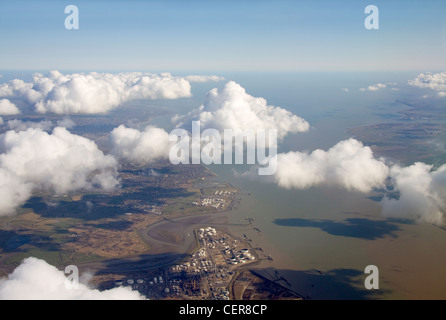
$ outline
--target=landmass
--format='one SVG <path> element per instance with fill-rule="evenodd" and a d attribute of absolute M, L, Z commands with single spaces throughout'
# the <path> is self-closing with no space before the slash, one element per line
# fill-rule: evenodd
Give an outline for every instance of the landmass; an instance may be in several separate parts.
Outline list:
<path fill-rule="evenodd" d="M 0 217 L 0 277 L 8 276 L 26 257 L 31 256 L 42 259 L 62 270 L 68 265 L 78 265 L 80 273 L 88 271 L 91 275 L 91 284 L 100 289 L 129 285 L 151 299 L 240 299 L 297 297 L 285 288 L 252 272 L 252 268 L 262 261 L 272 259 L 260 247 L 252 248 L 246 236 L 237 237 L 229 232 L 228 214 L 240 201 L 239 190 L 219 178 L 204 165 L 173 165 L 168 161 L 160 161 L 144 167 L 136 163 L 122 163 L 119 170 L 121 187 L 111 192 L 91 191 L 55 195 L 47 192 L 37 193 L 12 216 Z M 77 125 L 69 131 L 94 140 L 104 153 L 109 151 L 107 141 L 109 132 L 124 121 L 143 128 L 155 118 L 170 115 L 165 107 L 146 106 L 144 102 L 134 102 L 123 111 L 115 110 L 107 115 L 75 115 L 71 117 Z M 16 118 L 28 123 L 45 121 L 48 126 L 56 124 L 59 118 L 49 115 L 45 117 L 25 114 Z M 255 228 L 252 218 L 245 217 L 245 222 L 236 226 Z M 251 278 L 250 284 L 242 291 L 243 279 Z M 199 233 L 208 228 L 215 230 L 215 234 Z M 7 122 L 0 131 L 11 130 Z"/>
<path fill-rule="evenodd" d="M 371 146 L 376 154 L 380 156 L 384 156 L 405 165 L 409 165 L 415 162 L 420 161 L 431 164 L 437 167 L 446 162 L 446 155 L 445 151 L 446 141 L 446 114 L 444 106 L 440 102 L 419 100 L 411 101 L 398 101 L 395 102 L 405 108 L 393 114 L 383 115 L 391 118 L 388 122 L 352 128 L 349 130 L 352 135 L 367 145 Z M 439 152 L 433 152 L 434 149 Z"/>
<path fill-rule="evenodd" d="M 143 168 L 133 164 L 124 164 L 120 171 L 122 187 L 110 193 L 83 193 L 59 195 L 42 194 L 36 195 L 26 203 L 17 215 L 0 218 L 0 276 L 7 276 L 25 257 L 32 256 L 43 259 L 61 269 L 68 265 L 76 265 L 81 270 L 92 272 L 91 284 L 102 290 L 125 285 L 141 292 L 144 296 L 155 299 L 300 299 L 300 297 L 287 289 L 253 272 L 249 268 L 264 260 L 272 259 L 260 248 L 254 248 L 245 236 L 238 238 L 229 232 L 227 216 L 239 201 L 237 188 L 217 179 L 209 169 L 201 165 L 174 166 L 165 161 Z M 241 225 L 262 232 L 253 226 L 253 218 L 246 217 Z"/>
<path fill-rule="evenodd" d="M 153 299 L 209 300 L 303 300 L 302 296 L 258 274 L 249 268 L 263 259 L 268 259 L 261 250 L 252 248 L 248 241 L 240 239 L 212 227 L 208 227 L 195 230 L 195 237 L 199 245 L 195 251 L 176 263 L 144 270 L 140 270 L 124 274 L 108 273 L 106 269 L 95 275 L 94 280 L 100 289 L 108 289 L 121 286 L 128 286 L 144 295 Z"/>

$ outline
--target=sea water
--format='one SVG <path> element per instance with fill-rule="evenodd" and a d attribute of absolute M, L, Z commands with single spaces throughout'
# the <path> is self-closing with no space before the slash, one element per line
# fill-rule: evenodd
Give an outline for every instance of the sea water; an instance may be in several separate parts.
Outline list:
<path fill-rule="evenodd" d="M 390 219 L 382 216 L 378 193 L 374 192 L 367 194 L 343 190 L 335 187 L 315 187 L 305 190 L 283 189 L 271 182 L 249 178 L 239 174 L 248 168 L 242 166 L 212 165 L 211 169 L 224 179 L 243 191 L 241 203 L 232 210 L 231 218 L 234 223 L 245 217 L 254 217 L 253 226 L 262 232 L 238 227 L 238 232 L 246 235 L 269 250 L 274 260 L 262 270 L 272 278 L 286 278 L 285 285 L 309 298 L 316 299 L 444 299 L 446 295 L 446 277 L 443 272 L 446 261 L 446 231 L 433 225 L 419 224 L 409 219 Z M 282 142 L 279 152 L 312 150 L 319 148 L 326 150 L 340 141 L 352 137 L 347 130 L 352 127 L 399 121 L 398 112 L 404 107 L 394 101 L 414 94 L 413 89 L 407 86 L 407 80 L 415 77 L 416 73 L 373 73 L 321 73 L 233 75 L 231 79 L 237 81 L 253 96 L 267 98 L 268 104 L 285 108 L 307 120 L 311 126 L 310 132 L 290 135 Z M 367 265 L 376 265 L 379 271 L 379 290 L 367 290 L 363 284 L 367 276 L 364 272 Z M 384 90 L 373 92 L 360 90 L 376 83 L 392 83 Z M 399 89 L 391 91 L 390 86 Z"/>

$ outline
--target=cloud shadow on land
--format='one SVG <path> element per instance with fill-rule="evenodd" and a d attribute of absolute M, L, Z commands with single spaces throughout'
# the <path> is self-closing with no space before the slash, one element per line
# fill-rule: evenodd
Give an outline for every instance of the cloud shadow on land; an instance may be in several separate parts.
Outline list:
<path fill-rule="evenodd" d="M 79 201 L 66 200 L 49 202 L 53 199 L 46 197 L 31 197 L 23 207 L 30 208 L 35 212 L 43 217 L 52 218 L 62 217 L 67 218 L 75 218 L 87 220 L 95 220 L 103 218 L 108 218 L 123 215 L 127 212 L 138 213 L 145 213 L 146 211 L 141 207 L 148 205 L 161 205 L 165 203 L 166 199 L 173 199 L 181 197 L 187 197 L 195 194 L 183 188 L 167 188 L 146 186 L 144 187 L 131 189 L 129 192 L 116 195 L 114 194 L 96 194 L 86 195 Z M 108 225 L 102 227 L 112 229 L 117 226 Z"/>
<path fill-rule="evenodd" d="M 345 268 L 340 268 L 323 272 L 318 270 L 302 270 L 304 271 L 292 270 L 258 269 L 252 271 L 258 274 L 272 280 L 286 288 L 291 288 L 289 284 L 292 284 L 292 290 L 296 292 L 305 299 L 322 300 L 361 300 L 380 299 L 391 292 L 385 289 L 367 290 L 364 286 L 364 282 L 368 274 L 364 274 L 364 272 L 360 270 Z"/>
<path fill-rule="evenodd" d="M 332 235 L 364 239 L 369 240 L 373 240 L 389 236 L 396 238 L 397 236 L 395 233 L 401 229 L 397 224 L 402 223 L 410 223 L 405 220 L 397 219 L 377 220 L 373 220 L 361 218 L 348 218 L 341 222 L 325 219 L 318 220 L 314 219 L 289 218 L 285 219 L 276 219 L 272 221 L 279 226 L 318 228 Z"/>
<path fill-rule="evenodd" d="M 94 262 L 88 262 L 84 264 L 79 264 L 79 268 L 81 272 L 86 271 L 92 271 L 96 274 L 132 274 L 134 277 L 136 273 L 141 276 L 146 272 L 150 274 L 155 270 L 159 273 L 160 268 L 164 268 L 174 264 L 188 256 L 186 253 L 166 252 L 165 253 L 153 254 L 144 254 L 124 259 L 116 258 Z"/>
<path fill-rule="evenodd" d="M 32 234 L 28 232 L 30 230 L 22 229 L 16 231 L 0 230 L 0 248 L 5 252 L 26 252 L 30 247 L 35 247 L 43 250 L 50 251 L 60 251 L 60 244 L 54 242 L 48 235 L 42 234 Z"/>

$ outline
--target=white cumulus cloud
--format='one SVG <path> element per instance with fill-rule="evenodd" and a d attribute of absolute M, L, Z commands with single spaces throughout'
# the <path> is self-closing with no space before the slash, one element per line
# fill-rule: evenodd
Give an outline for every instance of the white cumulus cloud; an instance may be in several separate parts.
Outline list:
<path fill-rule="evenodd" d="M 20 113 L 20 111 L 16 105 L 7 99 L 1 99 L 0 102 L 0 115 L 15 115 Z"/>
<path fill-rule="evenodd" d="M 438 96 L 442 97 L 446 95 L 446 72 L 434 73 L 426 72 L 428 73 L 422 73 L 418 75 L 415 79 L 407 81 L 411 85 L 420 88 L 426 88 L 431 89 L 438 92 Z"/>
<path fill-rule="evenodd" d="M 217 82 L 225 80 L 225 78 L 220 76 L 212 75 L 189 75 L 185 77 L 185 79 L 191 82 L 199 82 L 199 83 L 212 81 Z"/>
<path fill-rule="evenodd" d="M 35 121 L 24 121 L 16 119 L 10 120 L 5 123 L 9 131 L 10 130 L 21 131 L 25 131 L 30 128 L 39 129 L 46 131 L 50 131 L 56 127 L 63 127 L 67 129 L 70 129 L 76 126 L 75 122 L 68 118 L 63 119 L 55 122 L 49 120 Z"/>
<path fill-rule="evenodd" d="M 32 83 L 27 83 L 19 79 L 15 79 L 0 85 L 0 97 L 20 97 L 35 105 L 36 111 L 42 113 L 51 112 L 61 114 L 73 114 L 84 113 L 88 114 L 105 113 L 128 101 L 138 99 L 174 99 L 191 96 L 191 87 L 189 81 L 182 77 L 177 77 L 167 73 L 156 74 L 135 72 L 113 74 L 92 72 L 87 74 L 81 73 L 74 73 L 65 75 L 57 71 L 52 71 L 47 76 L 37 73 L 33 75 Z"/>
<path fill-rule="evenodd" d="M 47 131 L 51 130 L 54 126 L 53 122 L 48 120 L 40 121 L 24 121 L 16 119 L 12 120 L 7 121 L 6 125 L 9 130 L 20 131 L 25 131 L 30 128 L 39 129 L 44 130 L 42 131 Z"/>
<path fill-rule="evenodd" d="M 20 79 L 14 79 L 8 82 L 0 84 L 0 97 L 18 97 L 23 98 L 30 102 L 34 102 L 41 97 L 41 94 L 37 91 L 33 89 L 33 83 L 27 83 Z"/>
<path fill-rule="evenodd" d="M 30 197 L 32 193 L 33 188 L 33 184 L 25 181 L 13 173 L 6 169 L 0 167 L 0 216 L 9 215 L 15 213 L 17 207 L 25 203 Z"/>
<path fill-rule="evenodd" d="M 378 84 L 368 86 L 367 88 L 360 88 L 360 91 L 367 91 L 365 90 L 372 91 L 378 91 L 379 89 L 386 88 L 387 86 L 387 85 L 382 83 L 378 83 Z"/>
<path fill-rule="evenodd" d="M 215 88 L 208 92 L 206 102 L 199 109 L 195 110 L 183 117 L 176 116 L 173 120 L 179 122 L 181 126 L 186 119 L 200 120 L 200 124 L 205 128 L 212 128 L 222 131 L 225 129 L 231 129 L 235 131 L 243 131 L 249 129 L 253 131 L 275 129 L 278 131 L 278 138 L 281 139 L 289 133 L 304 132 L 309 130 L 309 124 L 303 119 L 282 108 L 268 105 L 266 99 L 259 97 L 254 97 L 248 94 L 243 87 L 234 81 L 230 81 L 220 90 Z"/>
<path fill-rule="evenodd" d="M 32 257 L 25 259 L 8 277 L 0 280 L 0 300 L 143 300 L 145 297 L 127 287 L 121 287 L 103 291 L 90 288 L 87 284 L 79 283 L 78 288 L 71 288 L 66 285 L 66 277 L 64 272 L 49 264 L 43 260 Z"/>
<path fill-rule="evenodd" d="M 355 139 L 349 139 L 338 143 L 327 151 L 321 150 L 316 150 L 312 152 L 292 152 L 277 154 L 277 170 L 273 178 L 280 187 L 287 188 L 305 189 L 316 186 L 338 186 L 352 191 L 369 192 L 376 188 L 382 188 L 387 187 L 385 195 L 381 202 L 382 214 L 388 217 L 406 218 L 438 225 L 443 225 L 446 212 L 446 164 L 434 170 L 432 165 L 419 162 L 405 167 L 398 165 L 387 165 L 384 159 L 376 159 L 371 149 Z"/>
<path fill-rule="evenodd" d="M 393 166 L 389 172 L 396 190 L 399 194 L 398 198 L 385 197 L 382 201 L 383 214 L 390 217 L 409 218 L 415 219 L 422 222 L 426 222 L 441 225 L 443 221 L 446 210 L 446 164 L 436 170 L 430 165 L 419 162 L 407 167 Z"/>
<path fill-rule="evenodd" d="M 50 134 L 40 129 L 29 128 L 25 131 L 8 131 L 0 136 L 0 168 L 4 177 L 0 186 L 0 192 L 4 195 L 10 192 L 13 196 L 8 198 L 2 197 L 0 201 L 0 215 L 11 214 L 11 208 L 21 205 L 30 196 L 30 190 L 42 189 L 60 193 L 64 193 L 76 190 L 89 189 L 97 189 L 110 190 L 116 187 L 119 183 L 117 176 L 117 162 L 113 156 L 103 154 L 91 140 L 72 134 L 64 128 L 58 127 Z"/>
<path fill-rule="evenodd" d="M 277 171 L 274 178 L 278 185 L 285 188 L 294 188 L 303 189 L 321 185 L 330 185 L 339 186 L 351 190 L 363 192 L 368 192 L 377 187 L 383 187 L 388 174 L 388 168 L 383 161 L 374 158 L 372 150 L 355 139 L 349 139 L 338 143 L 327 151 L 318 149 L 310 153 L 306 152 L 291 152 L 278 154 L 277 161 Z"/>
<path fill-rule="evenodd" d="M 165 130 L 151 126 L 149 126 L 143 131 L 141 131 L 121 125 L 110 133 L 110 138 L 109 138 L 112 148 L 112 153 L 119 158 L 129 161 L 144 164 L 150 163 L 159 159 L 166 158 L 168 157 L 170 148 L 172 144 L 169 140 L 169 135 Z"/>

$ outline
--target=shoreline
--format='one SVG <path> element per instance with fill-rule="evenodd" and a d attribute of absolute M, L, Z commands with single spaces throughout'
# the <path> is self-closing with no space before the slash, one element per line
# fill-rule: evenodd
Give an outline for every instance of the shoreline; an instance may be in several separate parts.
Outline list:
<path fill-rule="evenodd" d="M 293 286 L 288 279 L 288 275 L 283 273 L 281 269 L 286 263 L 278 250 L 265 238 L 253 219 L 245 215 L 243 211 L 243 205 L 252 194 L 243 191 L 239 187 L 235 187 L 238 191 L 226 208 L 220 211 L 208 213 L 199 213 L 174 217 L 161 217 L 161 220 L 135 231 L 138 237 L 148 249 L 137 254 L 110 259 L 104 259 L 79 265 L 80 267 L 96 271 L 98 275 L 134 273 L 144 269 L 165 268 L 176 264 L 188 258 L 201 248 L 195 232 L 201 227 L 213 227 L 221 230 L 233 238 L 246 243 L 252 248 L 258 260 L 241 266 L 235 269 L 238 273 L 247 270 L 299 296 L 304 297 L 298 287 Z M 233 184 L 223 180 L 220 176 L 213 172 L 210 168 L 206 168 L 207 172 L 212 174 L 210 181 L 215 181 L 227 184 L 233 188 Z"/>

